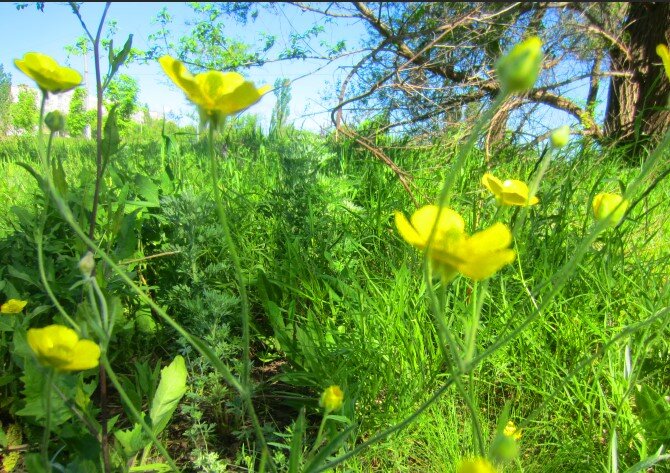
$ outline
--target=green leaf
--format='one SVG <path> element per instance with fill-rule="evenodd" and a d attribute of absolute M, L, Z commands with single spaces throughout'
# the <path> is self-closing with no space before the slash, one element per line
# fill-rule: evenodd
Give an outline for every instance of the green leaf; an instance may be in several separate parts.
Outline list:
<path fill-rule="evenodd" d="M 164 368 L 161 372 L 161 378 L 152 402 L 150 413 L 154 433 L 158 435 L 167 425 L 180 400 L 186 392 L 186 388 L 187 372 L 183 356 L 178 355 L 171 364 Z"/>
<path fill-rule="evenodd" d="M 288 469 L 289 473 L 298 473 L 303 449 L 303 438 L 305 434 L 306 427 L 305 422 L 305 408 L 303 407 L 300 411 L 299 417 L 295 422 L 293 428 L 293 434 L 291 442 Z"/>
<path fill-rule="evenodd" d="M 121 430 L 114 432 L 115 437 L 121 446 L 126 459 L 131 457 L 144 448 L 149 445 L 150 441 L 149 437 L 144 433 L 141 424 L 134 424 L 133 429 Z"/>
<path fill-rule="evenodd" d="M 159 204 L 159 188 L 151 179 L 144 175 L 139 174 L 135 180 L 135 184 L 137 188 L 137 192 L 144 198 L 148 201 L 152 203 Z"/>
<path fill-rule="evenodd" d="M 120 138 L 117 120 L 117 105 L 114 105 L 109 112 L 107 119 L 104 126 L 102 144 L 102 154 L 105 167 L 108 162 L 110 157 L 116 153 L 119 149 L 120 142 Z"/>
<path fill-rule="evenodd" d="M 648 437 L 648 439 L 662 443 L 667 445 L 670 440 L 670 404 L 663 396 L 647 385 L 642 385 L 635 393 L 635 399 L 642 425 Z"/>
<path fill-rule="evenodd" d="M 106 78 L 106 83 L 108 84 L 116 73 L 120 67 L 126 60 L 131 50 L 132 44 L 132 39 L 134 35 L 130 34 L 127 40 L 122 49 L 119 53 L 115 55 L 112 41 L 110 41 L 109 48 L 109 72 Z"/>

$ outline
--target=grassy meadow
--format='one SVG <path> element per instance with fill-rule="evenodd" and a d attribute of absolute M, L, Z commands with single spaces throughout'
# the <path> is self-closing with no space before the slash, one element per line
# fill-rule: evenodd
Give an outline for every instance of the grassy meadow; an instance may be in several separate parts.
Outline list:
<path fill-rule="evenodd" d="M 643 165 L 625 165 L 621 152 L 578 137 L 554 153 L 538 188 L 539 205 L 502 208 L 480 182 L 484 173 L 531 182 L 542 156 L 533 148 L 507 146 L 487 158 L 476 146 L 452 180 L 450 206 L 463 216 L 468 235 L 500 221 L 514 229 L 515 261 L 481 283 L 459 275 L 450 282 L 426 276 L 423 254 L 405 242 L 394 225 L 394 210 L 409 216 L 418 208 L 390 169 L 351 141 L 286 128 L 268 137 L 249 116 L 232 122 L 216 143 L 219 188 L 239 261 L 248 303 L 242 299 L 229 246 L 218 220 L 205 140 L 187 134 L 128 141 L 111 157 L 101 190 L 95 241 L 139 288 L 189 334 L 207 345 L 235 377 L 244 377 L 243 304 L 249 303 L 250 398 L 277 471 L 326 471 L 328 460 L 351 453 L 336 471 L 453 472 L 460 460 L 478 453 L 478 442 L 495 455 L 497 434 L 509 419 L 516 425 L 518 455 L 501 455 L 499 472 L 600 472 L 669 471 L 660 448 L 670 440 L 669 373 L 670 186 L 662 174 L 668 163 L 668 150 L 661 150 L 660 164 L 637 181 Z M 0 328 L 0 418 L 6 435 L 9 423 L 21 425 L 19 469 L 38 471 L 28 456 L 39 451 L 45 425 L 38 365 L 26 350 L 25 329 L 65 322 L 47 292 L 47 284 L 66 313 L 84 327 L 94 305 L 77 266 L 87 247 L 21 163 L 39 167 L 34 137 L 0 139 L 0 290 L 4 297 L 29 301 L 22 315 L 3 316 Z M 125 284 L 118 271 L 97 256 L 96 279 L 114 321 L 106 356 L 127 397 L 109 384 L 106 411 L 110 432 L 130 432 L 135 424 L 131 407 L 146 414 L 156 394 L 161 370 L 180 354 L 188 374 L 184 395 L 178 396 L 168 425 L 156 436 L 182 471 L 262 471 L 269 468 L 244 399 L 202 353 Z M 81 419 L 100 419 L 98 371 L 61 375 L 56 383 L 64 394 L 51 403 L 49 453 L 63 471 L 99 471 L 100 446 Z M 452 132 L 426 147 L 413 148 L 399 139 L 380 138 L 399 167 L 409 173 L 418 206 L 435 203 L 465 140 Z M 88 229 L 95 176 L 95 144 L 85 140 L 55 138 L 51 158 L 63 166 L 59 190 L 75 222 Z M 115 433 L 110 440 L 113 461 L 135 471 L 165 471 L 165 455 L 137 432 L 135 453 Z M 627 217 L 617 226 L 595 229 L 591 201 L 598 192 L 621 192 L 630 182 L 639 182 Z M 342 407 L 324 420 L 318 397 L 330 385 L 339 385 L 345 395 Z M 471 366 L 454 380 L 459 355 L 470 351 Z M 377 434 L 409 418 L 404 427 L 377 438 Z M 477 332 L 472 332 L 472 311 L 478 312 Z M 453 351 L 444 347 L 444 334 L 454 342 Z"/>

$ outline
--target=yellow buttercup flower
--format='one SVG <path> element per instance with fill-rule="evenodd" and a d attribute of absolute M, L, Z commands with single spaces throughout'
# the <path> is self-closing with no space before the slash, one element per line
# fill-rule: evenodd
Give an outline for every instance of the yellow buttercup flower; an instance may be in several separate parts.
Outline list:
<path fill-rule="evenodd" d="M 436 205 L 427 205 L 418 210 L 411 216 L 410 221 L 400 212 L 395 212 L 395 222 L 399 232 L 405 241 L 422 251 L 427 247 L 433 226 L 437 226 L 429 251 L 429 258 L 445 281 L 452 280 L 458 272 L 474 280 L 480 280 L 488 278 L 504 266 L 514 261 L 515 253 L 510 247 L 512 239 L 511 232 L 507 226 L 501 223 L 497 223 L 487 229 L 469 236 L 464 232 L 465 225 L 461 216 L 454 210 L 444 207 L 437 221 L 439 209 Z"/>
<path fill-rule="evenodd" d="M 502 181 L 497 178 L 490 173 L 486 173 L 482 179 L 482 184 L 490 191 L 494 194 L 499 205 L 512 206 L 525 206 L 538 204 L 539 200 L 535 195 L 529 201 L 529 188 L 523 181 L 509 179 Z"/>
<path fill-rule="evenodd" d="M 455 473 L 497 473 L 496 468 L 488 460 L 478 457 L 469 459 L 460 461 Z"/>
<path fill-rule="evenodd" d="M 514 440 L 518 440 L 522 437 L 522 433 L 520 429 L 518 429 L 512 421 L 508 421 L 504 429 L 503 433 L 505 436 L 513 438 Z"/>
<path fill-rule="evenodd" d="M 14 59 L 15 66 L 36 82 L 39 87 L 44 91 L 55 93 L 65 92 L 72 89 L 82 83 L 82 77 L 80 73 L 75 70 L 65 66 L 61 66 L 51 57 L 47 55 L 35 52 L 29 52 L 24 55 L 23 59 Z"/>
<path fill-rule="evenodd" d="M 188 99 L 199 107 L 209 120 L 213 117 L 216 121 L 219 116 L 228 116 L 244 110 L 259 101 L 261 97 L 272 88 L 268 85 L 258 88 L 251 82 L 245 80 L 243 76 L 235 72 L 228 72 L 210 71 L 194 75 L 189 72 L 182 62 L 166 55 L 159 58 L 161 66 L 170 79 L 185 92 Z"/>
<path fill-rule="evenodd" d="M 17 314 L 21 312 L 27 304 L 28 301 L 26 301 L 15 299 L 11 299 L 4 303 L 0 307 L 0 313 L 5 314 Z"/>
<path fill-rule="evenodd" d="M 58 371 L 73 371 L 84 370 L 98 366 L 100 354 L 100 347 L 95 342 L 85 339 L 80 339 L 75 331 L 62 325 L 51 325 L 43 328 L 29 329 L 27 333 L 27 340 L 30 347 L 36 355 L 38 360 L 42 365 L 49 366 Z"/>
<path fill-rule="evenodd" d="M 325 389 L 322 394 L 320 399 L 319 404 L 322 407 L 328 412 L 339 410 L 343 404 L 344 394 L 340 387 L 336 385 L 334 385 Z"/>
<path fill-rule="evenodd" d="M 542 42 L 539 37 L 533 36 L 515 45 L 509 53 L 499 59 L 496 65 L 498 77 L 504 90 L 511 92 L 523 92 L 532 88 L 536 80 L 540 70 L 543 57 L 542 46 Z"/>
<path fill-rule="evenodd" d="M 658 55 L 662 60 L 666 75 L 670 80 L 670 52 L 667 46 L 663 44 L 659 44 L 656 48 L 656 51 Z"/>
<path fill-rule="evenodd" d="M 616 226 L 623 218 L 629 204 L 629 202 L 620 195 L 611 193 L 599 193 L 594 198 L 592 202 L 592 207 L 596 221 L 606 220 L 609 226 Z"/>

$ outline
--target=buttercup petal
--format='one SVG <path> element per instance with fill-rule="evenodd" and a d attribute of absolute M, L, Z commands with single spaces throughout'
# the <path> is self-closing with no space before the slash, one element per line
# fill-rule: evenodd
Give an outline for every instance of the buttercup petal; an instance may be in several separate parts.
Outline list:
<path fill-rule="evenodd" d="M 49 92 L 56 93 L 67 91 L 82 83 L 83 78 L 80 73 L 73 69 L 59 65 L 54 59 L 49 56 L 40 53 L 30 52 L 25 54 L 23 59 L 16 59 L 14 62 L 17 68 L 34 80 L 40 88 Z"/>
<path fill-rule="evenodd" d="M 483 255 L 479 255 L 466 263 L 462 264 L 458 266 L 458 271 L 464 275 L 476 281 L 482 280 L 491 276 L 507 265 L 514 261 L 516 254 L 514 250 L 508 249 L 504 249 Z"/>
<path fill-rule="evenodd" d="M 487 172 L 482 178 L 482 184 L 497 197 L 502 193 L 503 185 L 501 181 L 493 175 Z"/>
<path fill-rule="evenodd" d="M 72 371 L 79 370 L 84 370 L 96 367 L 99 363 L 100 353 L 100 346 L 93 341 L 84 339 L 85 340 L 79 340 L 73 349 L 72 358 L 67 365 L 65 365 L 63 369 Z"/>
<path fill-rule="evenodd" d="M 407 219 L 402 212 L 396 211 L 395 214 L 395 223 L 398 230 L 401 236 L 407 243 L 420 249 L 423 249 L 425 246 L 425 241 L 423 237 L 419 234 Z"/>

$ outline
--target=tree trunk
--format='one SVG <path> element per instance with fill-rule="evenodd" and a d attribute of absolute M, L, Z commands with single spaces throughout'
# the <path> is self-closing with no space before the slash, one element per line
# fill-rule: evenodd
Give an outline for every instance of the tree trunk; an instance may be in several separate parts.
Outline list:
<path fill-rule="evenodd" d="M 656 55 L 656 45 L 669 43 L 670 37 L 670 4 L 657 2 L 631 2 L 623 32 L 626 50 L 613 46 L 610 52 L 612 72 L 626 74 L 621 76 L 611 76 L 605 119 L 605 133 L 608 137 L 621 143 L 632 143 L 649 139 L 659 139 L 670 123 L 670 112 L 665 110 L 670 92 L 670 82 L 663 72 L 660 58 Z"/>

